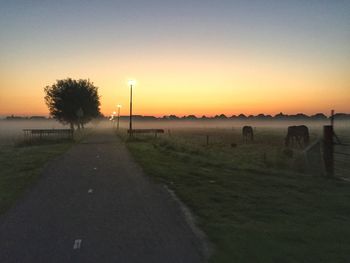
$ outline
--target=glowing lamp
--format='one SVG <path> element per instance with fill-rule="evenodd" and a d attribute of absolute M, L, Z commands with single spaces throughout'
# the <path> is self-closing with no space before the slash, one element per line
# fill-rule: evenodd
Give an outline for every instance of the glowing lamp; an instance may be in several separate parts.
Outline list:
<path fill-rule="evenodd" d="M 128 80 L 129 87 L 130 86 L 135 86 L 136 82 L 135 80 Z"/>

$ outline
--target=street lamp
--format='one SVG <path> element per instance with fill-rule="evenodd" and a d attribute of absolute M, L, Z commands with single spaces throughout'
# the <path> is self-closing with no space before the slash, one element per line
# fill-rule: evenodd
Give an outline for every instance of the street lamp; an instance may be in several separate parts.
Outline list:
<path fill-rule="evenodd" d="M 112 118 L 113 128 L 115 127 L 115 122 L 114 118 L 116 113 L 115 110 L 112 114 Z"/>
<path fill-rule="evenodd" d="M 120 108 L 122 107 L 119 103 L 117 106 L 118 110 L 117 121 L 117 129 L 119 132 L 119 127 L 120 113 Z"/>
<path fill-rule="evenodd" d="M 132 89 L 136 82 L 135 80 L 129 80 L 128 83 L 130 87 L 130 113 L 129 128 L 129 137 L 132 137 Z"/>

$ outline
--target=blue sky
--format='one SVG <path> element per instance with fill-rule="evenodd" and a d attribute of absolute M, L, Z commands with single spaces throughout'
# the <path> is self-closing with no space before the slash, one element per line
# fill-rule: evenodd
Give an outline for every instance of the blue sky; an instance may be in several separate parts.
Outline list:
<path fill-rule="evenodd" d="M 219 0 L 213 1 L 204 0 L 200 1 L 189 0 L 167 1 L 154 0 L 142 1 L 19 1 L 1 1 L 0 8 L 0 75 L 13 74 L 17 70 L 31 70 L 33 61 L 45 69 L 45 63 L 74 63 L 67 58 L 83 61 L 89 60 L 107 61 L 111 54 L 122 62 L 127 58 L 136 61 L 147 54 L 151 54 L 156 60 L 167 60 L 172 55 L 180 53 L 185 56 L 208 56 L 208 64 L 213 56 L 234 59 L 237 54 L 242 54 L 249 60 L 260 60 L 267 64 L 278 65 L 284 61 L 291 67 L 306 67 L 324 71 L 339 71 L 339 77 L 346 77 L 350 63 L 350 1 L 299 0 L 289 1 L 266 0 L 236 1 Z M 3 91 L 10 86 L 0 86 Z M 18 90 L 18 85 L 13 84 L 13 88 Z"/>

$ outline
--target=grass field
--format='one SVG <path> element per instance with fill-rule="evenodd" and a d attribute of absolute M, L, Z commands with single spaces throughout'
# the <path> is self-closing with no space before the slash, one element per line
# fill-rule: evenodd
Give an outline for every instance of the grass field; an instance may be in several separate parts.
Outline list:
<path fill-rule="evenodd" d="M 198 224 L 207 234 L 215 249 L 210 262 L 349 262 L 350 254 L 350 184 L 341 180 L 329 179 L 319 176 L 306 175 L 301 149 L 294 149 L 292 154 L 284 152 L 283 141 L 285 134 L 283 129 L 260 128 L 256 133 L 256 142 L 249 144 L 242 144 L 239 129 L 179 129 L 156 139 L 151 136 L 138 136 L 133 140 L 126 140 L 127 145 L 134 157 L 141 165 L 146 173 L 158 181 L 167 184 L 194 213 Z M 316 139 L 320 132 L 320 128 L 311 133 L 312 140 Z M 206 135 L 209 135 L 209 146 L 206 145 Z M 236 148 L 231 146 L 237 144 Z"/>
<path fill-rule="evenodd" d="M 25 120 L 17 121 L 1 120 L 0 118 L 0 146 L 7 145 L 13 145 L 20 141 L 24 139 L 23 129 L 63 129 L 68 127 L 54 120 L 39 120 L 41 121 L 33 120 Z"/>
<path fill-rule="evenodd" d="M 73 141 L 65 141 L 53 139 L 52 140 L 36 142 L 38 141 L 24 141 L 22 129 L 30 128 L 34 129 L 63 128 L 61 124 L 52 120 L 40 121 L 12 121 L 0 120 L 0 166 L 1 170 L 0 177 L 0 214 L 3 213 L 15 203 L 15 201 L 21 197 L 26 189 L 32 185 L 39 177 L 42 169 L 48 161 L 63 153 L 72 145 Z M 79 139 L 81 135 L 76 136 Z"/>
<path fill-rule="evenodd" d="M 65 142 L 67 143 L 53 144 L 45 144 L 32 146 L 20 147 L 11 145 L 1 146 L 0 149 L 0 165 L 1 169 L 0 180 L 0 214 L 6 211 L 24 192 L 32 184 L 39 178 L 41 169 L 50 160 L 66 151 L 71 146 L 72 142 Z"/>

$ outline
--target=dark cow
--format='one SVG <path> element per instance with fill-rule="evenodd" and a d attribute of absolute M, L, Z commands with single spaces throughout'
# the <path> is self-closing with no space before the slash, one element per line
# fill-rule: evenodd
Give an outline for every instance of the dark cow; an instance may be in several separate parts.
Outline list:
<path fill-rule="evenodd" d="M 242 133 L 244 142 L 246 142 L 247 144 L 248 140 L 253 141 L 254 138 L 253 133 L 253 128 L 250 126 L 244 126 L 242 130 Z"/>
<path fill-rule="evenodd" d="M 301 148 L 304 144 L 304 146 L 307 146 L 309 142 L 309 131 L 308 127 L 304 125 L 299 125 L 301 126 L 289 126 L 288 128 L 288 132 L 285 141 L 285 146 L 287 147 L 292 146 L 296 144 L 300 146 Z"/>

